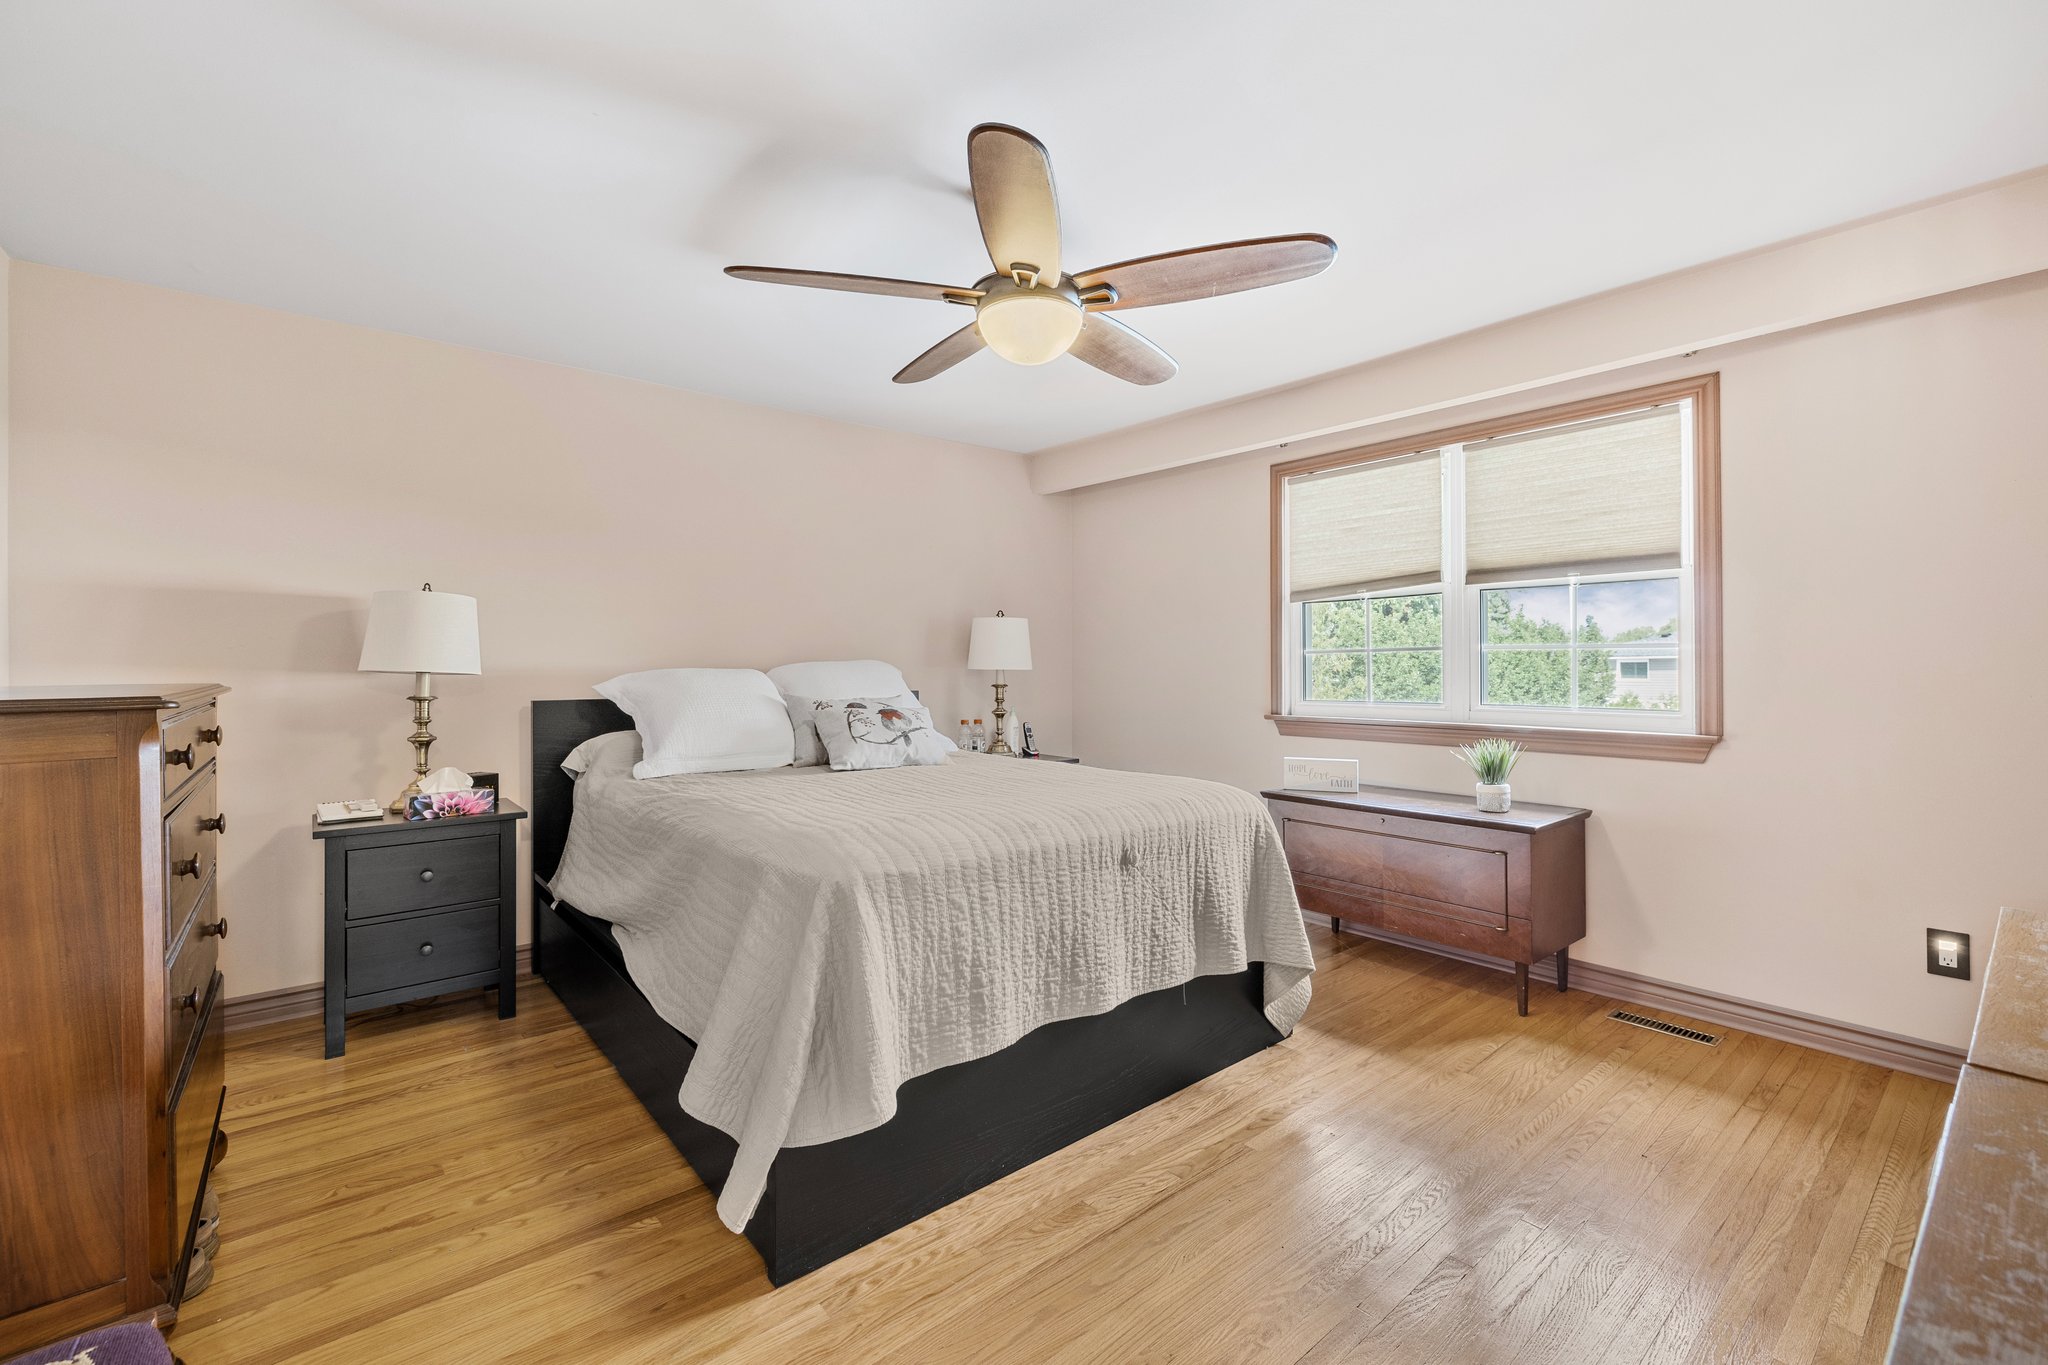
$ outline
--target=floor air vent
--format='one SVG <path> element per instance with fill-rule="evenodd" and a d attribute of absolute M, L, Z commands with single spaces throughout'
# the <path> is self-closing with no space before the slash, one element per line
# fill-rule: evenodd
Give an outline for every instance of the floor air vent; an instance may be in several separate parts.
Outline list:
<path fill-rule="evenodd" d="M 1617 1009 L 1607 1016 L 1611 1019 L 1638 1027 L 1709 1046 L 1719 1045 L 1720 1038 L 1716 1035 Z"/>

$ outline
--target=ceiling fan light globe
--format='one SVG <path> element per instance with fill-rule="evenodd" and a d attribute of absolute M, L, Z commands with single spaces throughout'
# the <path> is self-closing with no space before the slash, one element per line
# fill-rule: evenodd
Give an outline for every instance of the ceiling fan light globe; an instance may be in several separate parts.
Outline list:
<path fill-rule="evenodd" d="M 1043 365 L 1067 353 L 1079 335 L 1085 317 L 1082 308 L 1064 292 L 1033 287 L 984 297 L 977 310 L 976 325 L 985 344 L 1000 357 L 1018 365 Z"/>

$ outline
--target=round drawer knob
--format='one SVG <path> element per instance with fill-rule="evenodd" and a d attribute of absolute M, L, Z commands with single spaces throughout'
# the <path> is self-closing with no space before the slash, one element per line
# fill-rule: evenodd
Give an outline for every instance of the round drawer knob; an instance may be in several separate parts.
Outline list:
<path fill-rule="evenodd" d="M 212 936 L 224 939 L 228 933 L 228 923 L 224 917 L 211 924 L 202 926 L 199 932 L 201 936 Z"/>
<path fill-rule="evenodd" d="M 182 1012 L 196 1012 L 199 1001 L 198 991 L 196 989 L 177 999 L 175 1003 L 178 1010 Z"/>
<path fill-rule="evenodd" d="M 226 829 L 226 822 L 224 813 L 208 818 L 203 818 L 197 823 L 200 831 L 210 831 L 224 834 Z"/>
<path fill-rule="evenodd" d="M 419 951 L 422 957 L 431 956 L 433 950 L 433 945 L 430 941 L 421 945 Z"/>
<path fill-rule="evenodd" d="M 173 863 L 172 870 L 174 876 L 189 876 L 197 879 L 201 874 L 201 859 L 196 853 L 193 857 Z"/>
<path fill-rule="evenodd" d="M 194 746 L 188 745 L 182 749 L 165 749 L 164 759 L 167 765 L 180 765 L 188 767 L 194 767 L 196 755 Z"/>
<path fill-rule="evenodd" d="M 431 882 L 434 878 L 434 872 L 430 869 L 423 869 L 419 874 L 419 880 L 424 883 Z"/>
<path fill-rule="evenodd" d="M 221 745 L 223 737 L 223 730 L 219 726 L 197 730 L 197 738 L 202 742 L 217 746 Z"/>

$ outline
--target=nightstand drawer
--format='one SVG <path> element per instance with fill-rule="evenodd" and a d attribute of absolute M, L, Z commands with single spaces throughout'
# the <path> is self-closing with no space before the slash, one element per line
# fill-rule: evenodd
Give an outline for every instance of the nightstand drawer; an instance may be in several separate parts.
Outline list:
<path fill-rule="evenodd" d="M 499 840 L 495 833 L 474 837 L 431 840 L 349 850 L 346 855 L 346 918 L 353 920 L 499 897 Z"/>
<path fill-rule="evenodd" d="M 498 965 L 498 907 L 494 904 L 350 927 L 347 931 L 347 991 L 352 998 L 495 969 Z"/>

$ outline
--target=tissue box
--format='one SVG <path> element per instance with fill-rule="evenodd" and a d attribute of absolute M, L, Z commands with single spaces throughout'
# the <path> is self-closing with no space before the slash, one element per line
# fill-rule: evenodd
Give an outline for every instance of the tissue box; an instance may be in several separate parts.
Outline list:
<path fill-rule="evenodd" d="M 407 820 L 429 820 L 489 814 L 495 812 L 496 792 L 487 788 L 471 788 L 458 790 L 414 795 L 408 799 L 405 814 Z"/>

